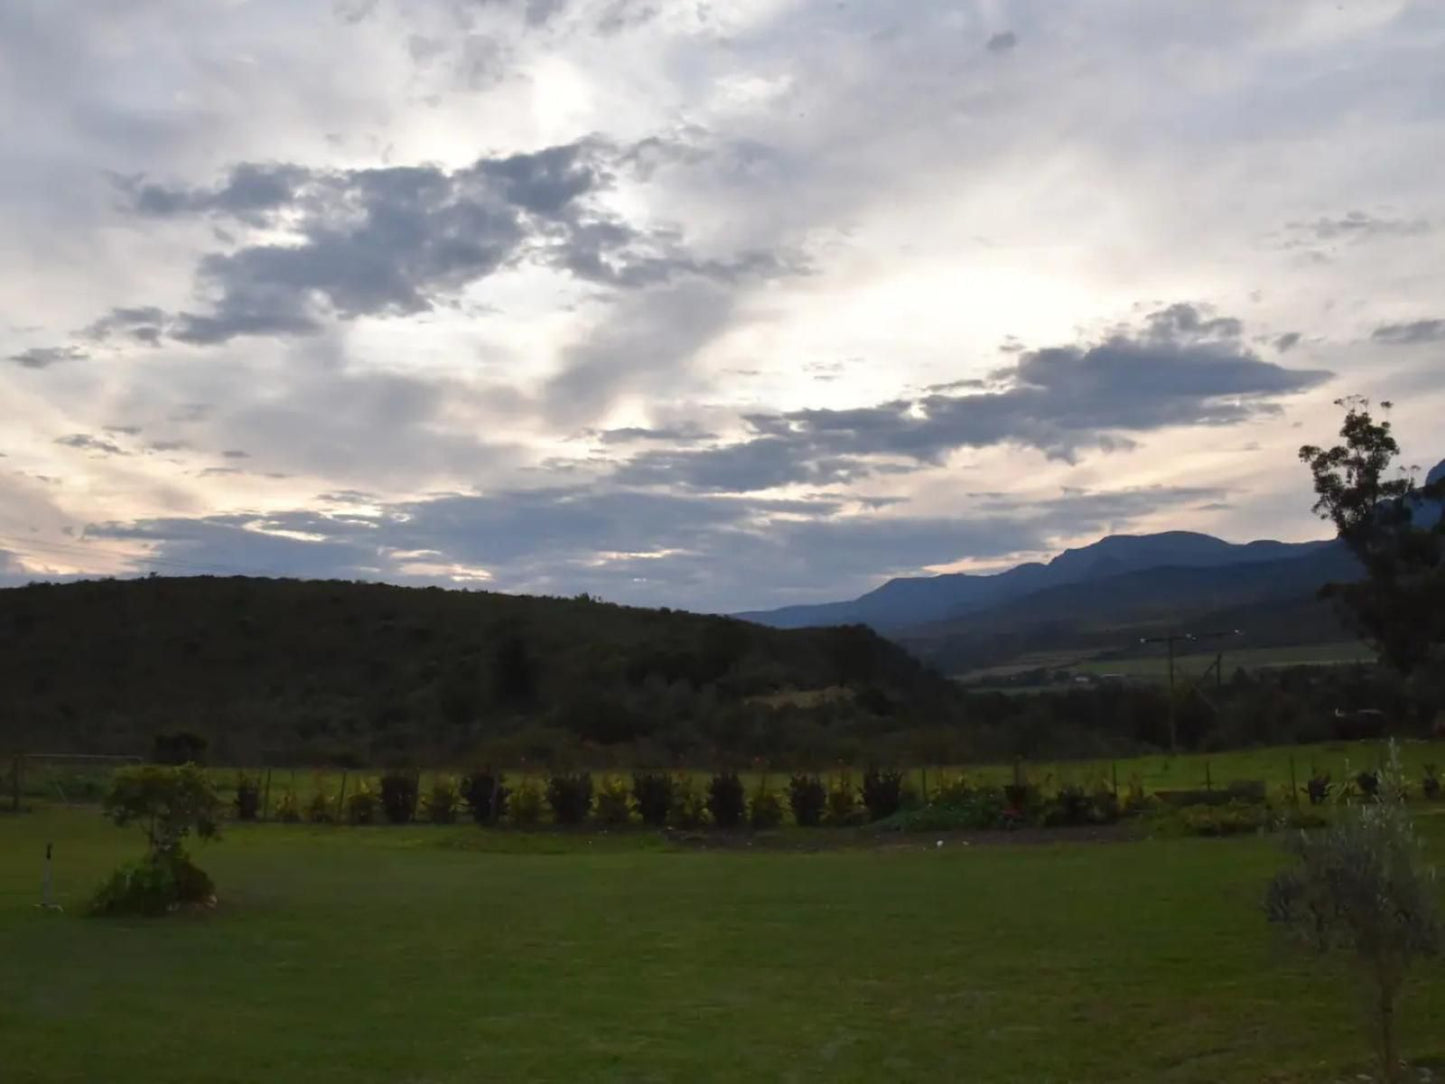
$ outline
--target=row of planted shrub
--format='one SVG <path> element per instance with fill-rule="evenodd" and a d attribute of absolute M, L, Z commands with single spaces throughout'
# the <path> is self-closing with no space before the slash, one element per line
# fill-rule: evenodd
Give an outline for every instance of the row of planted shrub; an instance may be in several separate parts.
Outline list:
<path fill-rule="evenodd" d="M 467 816 L 481 824 L 625 827 L 631 825 L 678 828 L 767 829 L 790 823 L 803 827 L 879 824 L 889 828 L 924 830 L 958 828 L 981 829 L 1027 825 L 1054 826 L 1112 823 L 1142 803 L 1141 792 L 1121 798 L 1103 782 L 1091 788 L 1065 784 L 1049 792 L 1019 780 L 1008 786 L 974 785 L 963 777 L 941 779 L 926 799 L 909 786 L 902 772 L 870 768 L 856 782 L 849 773 L 826 779 L 816 774 L 796 773 L 777 788 L 765 777 L 750 791 L 735 772 L 719 772 L 703 783 L 686 774 L 643 770 L 626 777 L 610 774 L 595 779 L 590 772 L 556 773 L 542 779 L 528 775 L 514 781 L 486 769 L 457 778 L 437 775 L 424 789 L 418 772 L 389 771 L 374 785 L 364 781 L 348 794 L 330 794 L 321 789 L 304 802 L 290 788 L 282 790 L 273 815 L 284 822 L 372 824 L 426 821 L 447 825 Z M 235 805 L 239 820 L 255 820 L 262 814 L 260 780 L 244 774 L 237 780 Z"/>

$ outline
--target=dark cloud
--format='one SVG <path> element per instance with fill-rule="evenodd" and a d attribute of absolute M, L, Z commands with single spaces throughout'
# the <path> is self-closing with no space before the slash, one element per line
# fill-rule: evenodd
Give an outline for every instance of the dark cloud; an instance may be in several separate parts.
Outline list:
<path fill-rule="evenodd" d="M 747 276 L 794 273 L 801 268 L 768 253 L 746 252 L 728 260 L 689 255 L 674 231 L 640 231 L 596 205 L 593 198 L 611 187 L 614 169 L 630 152 L 599 140 L 584 140 L 531 153 L 480 159 L 469 167 L 449 172 L 431 165 L 350 170 L 316 170 L 293 165 L 239 164 L 222 184 L 206 189 L 175 188 L 126 177 L 118 182 L 136 213 L 157 218 L 203 215 L 256 227 L 274 227 L 295 234 L 298 242 L 250 244 L 204 256 L 197 267 L 197 285 L 212 301 L 210 311 L 169 316 L 152 307 L 115 310 L 86 330 L 95 338 L 119 331 L 152 343 L 164 334 L 182 342 L 206 346 L 244 335 L 306 336 L 320 332 L 329 317 L 396 316 L 423 313 L 469 284 L 525 260 L 557 266 L 582 279 L 618 288 L 642 288 L 689 276 L 734 281 Z"/>
<path fill-rule="evenodd" d="M 190 447 L 186 442 L 178 440 L 160 440 L 153 441 L 147 445 L 147 450 L 154 452 L 170 452 L 175 451 L 186 450 Z"/>
<path fill-rule="evenodd" d="M 1403 219 L 1382 217 L 1356 210 L 1336 218 L 1322 216 L 1312 221 L 1296 221 L 1287 223 L 1286 229 L 1292 233 L 1319 241 L 1333 241 L 1340 240 L 1355 241 L 1387 236 L 1413 236 L 1428 233 L 1432 226 L 1424 219 Z"/>
<path fill-rule="evenodd" d="M 223 457 L 230 459 L 245 459 L 250 458 L 250 454 L 244 450 L 236 449 L 227 449 L 221 453 Z"/>
<path fill-rule="evenodd" d="M 89 355 L 76 347 L 32 347 L 8 357 L 9 361 L 22 367 L 33 369 L 43 369 L 58 363 L 86 360 Z"/>
<path fill-rule="evenodd" d="M 1423 319 L 1410 322 L 1389 324 L 1378 327 L 1371 333 L 1371 338 L 1377 342 L 1393 345 L 1412 345 L 1445 341 L 1445 319 Z"/>
<path fill-rule="evenodd" d="M 1295 347 L 1301 339 L 1301 333 L 1297 332 L 1290 332 L 1278 336 L 1274 340 L 1274 345 L 1276 350 L 1281 353 L 1287 352 Z"/>
<path fill-rule="evenodd" d="M 86 434 L 69 434 L 55 439 L 55 444 L 76 449 L 91 451 L 104 455 L 122 456 L 130 454 L 113 442 L 105 439 Z"/>
<path fill-rule="evenodd" d="M 653 427 L 627 427 L 604 430 L 596 435 L 605 444 L 614 444 L 650 441 L 684 444 L 716 439 L 716 434 L 691 426 Z"/>
<path fill-rule="evenodd" d="M 1016 47 L 1018 40 L 1017 35 L 1012 31 L 1004 31 L 991 35 L 986 44 L 986 49 L 990 52 L 995 54 L 1008 52 Z"/>
<path fill-rule="evenodd" d="M 119 435 L 130 436 L 134 436 L 139 435 L 142 431 L 142 427 L 135 425 L 112 425 L 103 427 L 105 432 Z"/>
<path fill-rule="evenodd" d="M 1071 459 L 1084 447 L 1112 451 L 1134 446 L 1128 434 L 1186 425 L 1228 425 L 1278 411 L 1277 398 L 1318 386 L 1332 375 L 1325 371 L 1288 369 L 1260 359 L 1241 342 L 1241 323 L 1188 305 L 1174 305 L 1149 315 L 1138 333 L 1119 332 L 1097 344 L 1057 347 L 1021 353 L 1011 365 L 995 370 L 983 390 L 966 383 L 939 386 L 966 392 L 961 395 L 929 390 L 924 396 L 855 409 L 809 409 L 777 414 L 753 414 L 744 418 L 756 435 L 748 441 L 704 449 L 648 451 L 620 466 L 617 478 L 630 484 L 678 485 L 701 490 L 745 492 L 790 484 L 826 485 L 850 482 L 880 470 L 913 468 L 939 463 L 954 449 L 1010 444 L 1036 448 L 1052 458 Z"/>

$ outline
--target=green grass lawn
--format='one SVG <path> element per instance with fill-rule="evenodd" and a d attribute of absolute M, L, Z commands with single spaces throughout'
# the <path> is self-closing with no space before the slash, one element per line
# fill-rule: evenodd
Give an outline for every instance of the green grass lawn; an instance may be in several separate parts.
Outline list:
<path fill-rule="evenodd" d="M 234 826 L 198 856 L 218 882 L 223 905 L 213 916 L 129 921 L 78 918 L 83 897 L 111 866 L 139 850 L 139 833 L 107 826 L 93 807 L 0 817 L 0 1081 L 155 1082 L 792 1081 L 1326 1081 L 1366 1063 L 1350 982 L 1281 948 L 1259 914 L 1259 891 L 1279 860 L 1274 841 L 1169 841 L 1021 846 L 914 844 L 801 853 L 750 848 L 674 851 L 653 836 L 529 836 L 471 828 L 333 829 L 275 825 Z M 1444 1054 L 1445 979 L 1420 980 L 1404 1008 L 1405 1050 L 1415 1056 Z M 36 910 L 44 842 L 55 842 L 62 916 Z M 1434 854 L 1445 855 L 1445 816 L 1425 816 Z"/>

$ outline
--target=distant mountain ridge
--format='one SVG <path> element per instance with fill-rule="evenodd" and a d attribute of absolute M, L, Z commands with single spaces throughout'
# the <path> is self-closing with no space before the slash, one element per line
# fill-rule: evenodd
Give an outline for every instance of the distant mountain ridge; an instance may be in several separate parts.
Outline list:
<path fill-rule="evenodd" d="M 1334 541 L 1287 543 L 1268 540 L 1239 544 L 1196 532 L 1176 531 L 1145 535 L 1112 535 L 1084 547 L 1066 550 L 1047 563 L 1026 563 L 996 574 L 945 574 L 936 576 L 896 578 L 854 600 L 738 614 L 743 619 L 782 628 L 859 623 L 887 632 L 945 621 L 1000 606 L 1046 590 L 1162 568 L 1214 569 L 1296 560 L 1341 547 Z"/>

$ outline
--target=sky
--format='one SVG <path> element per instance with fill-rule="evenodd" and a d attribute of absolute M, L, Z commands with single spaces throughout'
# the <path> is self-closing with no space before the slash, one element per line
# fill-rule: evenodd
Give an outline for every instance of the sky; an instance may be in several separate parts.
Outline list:
<path fill-rule="evenodd" d="M 210 573 L 385 580 L 726 611 L 853 597 L 895 576 L 996 569 L 1116 533 L 1195 529 L 1233 540 L 1322 538 L 1298 445 L 1330 441 L 1346 394 L 1388 401 L 1406 461 L 1428 467 L 1445 455 L 1445 4 L 1401 1 L 812 0 L 13 0 L 0 6 L 0 584 L 85 575 Z"/>

